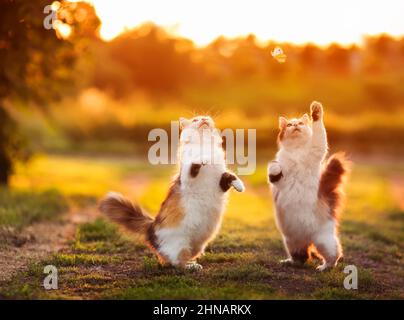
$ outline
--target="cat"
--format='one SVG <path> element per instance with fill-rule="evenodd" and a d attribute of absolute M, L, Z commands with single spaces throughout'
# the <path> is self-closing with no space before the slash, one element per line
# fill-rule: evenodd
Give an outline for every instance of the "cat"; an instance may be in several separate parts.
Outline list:
<path fill-rule="evenodd" d="M 322 271 L 329 267 L 336 266 L 343 254 L 338 232 L 339 214 L 342 208 L 344 196 L 343 189 L 350 166 L 343 153 L 334 154 L 324 163 L 328 150 L 327 137 L 323 119 L 323 108 L 321 103 L 314 101 L 311 105 L 311 118 L 305 113 L 301 118 L 289 120 L 283 117 L 279 118 L 280 133 L 278 137 L 279 150 L 274 161 L 270 162 L 268 166 L 268 178 L 275 206 L 277 227 L 282 234 L 284 245 L 289 258 L 281 261 L 285 263 L 306 262 L 312 252 L 322 260 L 322 264 L 318 266 L 317 270 Z"/>
<path fill-rule="evenodd" d="M 161 263 L 191 269 L 202 269 L 201 265 L 196 263 L 196 259 L 204 252 L 206 246 L 216 235 L 220 227 L 227 200 L 227 191 L 232 187 L 239 192 L 243 192 L 245 188 L 243 182 L 234 174 L 227 170 L 225 160 L 225 153 L 222 147 L 222 138 L 215 127 L 213 119 L 207 116 L 198 116 L 191 119 L 180 118 L 180 124 L 181 130 L 178 156 L 180 165 L 178 174 L 171 184 L 167 195 L 156 217 L 152 218 L 136 204 L 132 203 L 121 195 L 116 193 L 110 193 L 100 202 L 100 210 L 113 221 L 124 226 L 128 230 L 143 235 L 146 242 L 157 255 Z"/>

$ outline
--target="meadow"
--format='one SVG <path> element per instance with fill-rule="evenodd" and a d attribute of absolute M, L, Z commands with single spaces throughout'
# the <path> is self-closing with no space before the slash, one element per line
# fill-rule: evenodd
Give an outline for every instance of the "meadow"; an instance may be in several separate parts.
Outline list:
<path fill-rule="evenodd" d="M 123 22 L 120 10 L 108 12 L 113 19 L 105 19 L 93 4 L 86 2 L 55 1 L 52 5 L 52 24 L 44 29 L 44 9 L 50 4 L 45 0 L 17 1 L 5 0 L 0 11 L 0 29 L 4 35 L 0 44 L 0 299 L 195 299 L 288 299 L 403 299 L 404 176 L 403 149 L 404 123 L 404 37 L 392 34 L 382 28 L 374 35 L 366 30 L 360 30 L 361 39 L 350 44 L 343 44 L 330 37 L 323 46 L 314 38 L 278 41 L 274 39 L 261 39 L 253 29 L 228 38 L 221 28 L 227 25 L 227 11 L 217 30 L 217 37 L 204 46 L 152 20 L 126 29 L 111 39 L 105 39 L 100 32 L 110 21 Z M 153 215 L 157 212 L 176 168 L 170 165 L 152 166 L 147 159 L 149 131 L 156 128 L 169 129 L 171 121 L 203 114 L 211 115 L 219 129 L 256 129 L 257 168 L 254 174 L 242 177 L 248 189 L 242 194 L 232 192 L 221 231 L 200 260 L 204 268 L 200 273 L 159 266 L 154 256 L 140 240 L 118 228 L 100 216 L 96 205 L 108 190 L 118 191 L 138 202 Z M 266 179 L 266 164 L 275 154 L 279 115 L 295 117 L 307 112 L 313 99 L 324 104 L 328 140 L 333 152 L 344 150 L 355 163 L 347 189 L 347 206 L 342 215 L 340 230 L 345 253 L 343 262 L 335 269 L 322 273 L 314 270 L 319 261 L 312 260 L 302 267 L 281 266 L 278 261 L 285 257 L 280 234 L 276 229 L 272 202 Z M 326 15 L 318 5 L 312 9 L 308 6 L 296 17 L 304 17 L 306 27 L 312 23 L 329 38 L 327 26 L 351 33 L 349 29 L 329 25 L 334 19 L 316 19 L 335 13 L 326 6 Z M 44 267 L 50 264 L 57 266 L 59 278 L 59 290 L 44 290 Z M 346 290 L 343 285 L 346 265 L 355 265 L 359 271 L 358 290 Z M 283 63 L 271 55 L 277 49 L 283 50 L 287 57 Z M 283 26 L 306 34 L 292 22 Z M 248 2 L 250 17 L 255 20 L 254 7 Z M 360 4 L 357 11 L 368 14 L 369 9 Z M 282 20 L 291 22 L 288 8 Z M 184 9 L 173 6 L 168 15 Z M 319 21 L 324 23 L 324 28 L 318 28 Z M 267 20 L 262 25 L 268 32 Z M 385 16 L 379 22 L 391 20 Z"/>
<path fill-rule="evenodd" d="M 138 202 L 151 214 L 155 214 L 166 193 L 169 181 L 176 168 L 172 166 L 152 166 L 141 159 L 129 156 L 50 155 L 37 155 L 28 164 L 18 167 L 11 180 L 14 201 L 0 202 L 0 227 L 11 229 L 18 238 L 28 224 L 50 224 L 55 220 L 68 221 L 69 217 L 80 215 L 86 217 L 75 224 L 73 231 L 66 237 L 64 247 L 38 259 L 32 257 L 24 262 L 24 267 L 0 282 L 0 298 L 10 299 L 233 299 L 404 299 L 403 249 L 404 209 L 402 197 L 404 165 L 396 160 L 377 158 L 354 158 L 354 168 L 347 189 L 347 207 L 343 213 L 340 230 L 344 249 L 344 261 L 335 269 L 322 273 L 316 272 L 313 267 L 320 262 L 314 259 L 302 266 L 285 266 L 278 263 L 284 256 L 280 235 L 275 226 L 272 203 L 266 180 L 266 164 L 260 161 L 254 175 L 242 177 L 247 187 L 245 194 L 232 193 L 219 236 L 208 247 L 206 253 L 199 261 L 205 268 L 198 273 L 160 266 L 155 257 L 140 240 L 122 231 L 99 215 L 96 206 L 98 199 L 109 190 L 122 192 Z M 42 285 L 44 277 L 43 268 L 50 263 L 58 268 L 59 290 L 45 290 Z M 346 265 L 355 265 L 358 269 L 358 290 L 346 290 L 342 284 L 346 275 L 343 271 Z M 9 219 L 9 212 L 27 212 L 23 219 Z M 16 244 L 0 241 L 0 254 Z M 0 190 L 1 198 L 10 191 Z M 34 244 L 37 238 L 25 240 Z M 36 213 L 39 205 L 42 209 L 40 215 Z"/>

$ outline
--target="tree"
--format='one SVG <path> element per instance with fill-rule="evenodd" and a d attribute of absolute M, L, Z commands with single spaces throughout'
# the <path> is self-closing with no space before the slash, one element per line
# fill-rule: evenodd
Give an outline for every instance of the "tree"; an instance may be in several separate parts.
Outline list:
<path fill-rule="evenodd" d="M 332 74 L 337 75 L 349 75 L 351 68 L 351 54 L 349 50 L 342 47 L 337 44 L 331 44 L 326 50 L 325 54 L 326 56 L 326 65 L 328 69 Z"/>
<path fill-rule="evenodd" d="M 77 49 L 81 40 L 96 37 L 99 21 L 92 6 L 86 3 L 71 3 L 63 1 L 54 3 L 58 7 L 57 14 L 58 25 L 53 24 L 54 28 L 49 30 L 45 28 L 44 23 L 46 16 L 43 9 L 50 4 L 48 0 L 2 0 L 0 4 L 0 122 L 0 184 L 7 184 L 9 175 L 11 174 L 14 162 L 25 157 L 23 138 L 18 131 L 18 127 L 10 115 L 5 103 L 17 98 L 39 102 L 43 105 L 50 100 L 58 98 L 69 85 L 70 71 L 79 53 Z"/>
<path fill-rule="evenodd" d="M 188 83 L 193 79 L 195 71 L 191 57 L 191 53 L 193 48 L 191 42 L 184 39 L 176 39 L 171 37 L 161 28 L 152 24 L 146 24 L 129 31 L 119 36 L 108 44 L 109 53 L 113 63 L 119 65 L 128 71 L 128 76 L 133 85 L 139 87 L 156 92 L 175 92 L 183 85 Z M 104 75 L 104 82 L 108 82 L 110 72 Z M 99 80 L 103 75 L 98 75 Z"/>

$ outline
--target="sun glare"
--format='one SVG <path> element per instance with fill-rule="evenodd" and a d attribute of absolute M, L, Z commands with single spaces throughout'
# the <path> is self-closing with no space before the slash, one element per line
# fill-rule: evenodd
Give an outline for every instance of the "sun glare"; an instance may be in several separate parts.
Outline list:
<path fill-rule="evenodd" d="M 53 27 L 56 31 L 56 33 L 59 38 L 66 39 L 71 35 L 71 26 L 62 22 L 59 20 L 55 20 L 53 23 Z"/>
<path fill-rule="evenodd" d="M 312 42 L 322 46 L 336 41 L 342 44 L 359 43 L 364 35 L 386 33 L 397 35 L 404 35 L 404 20 L 402 16 L 404 9 L 404 1 L 400 0 L 381 1 L 369 0 L 346 0 L 332 1 L 315 0 L 297 1 L 289 0 L 275 1 L 253 0 L 188 0 L 150 0 L 144 1 L 122 0 L 91 0 L 102 22 L 100 33 L 103 39 L 109 40 L 114 38 L 127 28 L 131 28 L 145 22 L 153 22 L 164 27 L 174 34 L 192 39 L 199 46 L 205 45 L 221 35 L 228 37 L 235 37 L 254 33 L 260 41 L 272 40 L 293 42 L 298 44 Z"/>

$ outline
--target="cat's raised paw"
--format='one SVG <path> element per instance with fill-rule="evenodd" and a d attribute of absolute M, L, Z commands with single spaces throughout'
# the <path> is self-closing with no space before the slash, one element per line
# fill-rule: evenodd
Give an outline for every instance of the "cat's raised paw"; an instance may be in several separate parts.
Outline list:
<path fill-rule="evenodd" d="M 277 162 L 272 162 L 271 164 L 270 162 L 268 173 L 270 174 L 268 175 L 272 175 L 276 176 L 280 174 L 282 170 L 282 169 L 279 163 Z"/>
<path fill-rule="evenodd" d="M 282 172 L 282 168 L 278 162 L 276 161 L 274 161 L 270 163 L 268 167 L 268 182 L 273 183 L 275 183 L 280 180 L 283 176 Z"/>
<path fill-rule="evenodd" d="M 239 192 L 243 192 L 245 191 L 245 187 L 243 183 L 240 179 L 235 179 L 237 180 L 233 180 L 231 184 L 232 184 L 232 185 L 235 189 L 235 190 Z"/>
<path fill-rule="evenodd" d="M 313 101 L 311 105 L 311 116 L 313 121 L 317 121 L 323 117 L 323 108 L 321 103 L 316 101 Z"/>

